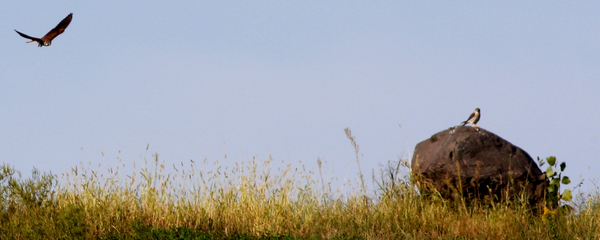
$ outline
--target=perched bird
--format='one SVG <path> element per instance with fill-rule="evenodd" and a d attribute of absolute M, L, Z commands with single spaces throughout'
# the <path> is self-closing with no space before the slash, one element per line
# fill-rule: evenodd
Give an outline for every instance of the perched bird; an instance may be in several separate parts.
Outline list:
<path fill-rule="evenodd" d="M 468 123 L 469 124 L 471 124 L 475 127 L 473 128 L 478 128 L 476 125 L 480 118 L 480 109 L 478 108 L 476 108 L 474 112 L 470 114 L 469 118 L 465 121 L 462 122 L 463 127 L 464 126 Z"/>
<path fill-rule="evenodd" d="M 50 46 L 53 39 L 65 31 L 65 30 L 70 23 L 72 19 L 72 13 L 66 17 L 54 28 L 48 32 L 45 36 L 41 38 L 37 38 L 29 36 L 20 32 L 15 29 L 16 32 L 21 36 L 28 39 L 33 40 L 31 41 L 26 43 L 38 42 L 38 47 L 46 46 Z"/>

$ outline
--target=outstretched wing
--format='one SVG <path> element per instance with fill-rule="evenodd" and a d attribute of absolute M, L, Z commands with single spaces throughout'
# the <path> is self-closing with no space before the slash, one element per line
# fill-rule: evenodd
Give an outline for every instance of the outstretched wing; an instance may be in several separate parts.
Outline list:
<path fill-rule="evenodd" d="M 51 30 L 43 37 L 41 39 L 45 41 L 51 41 L 56 37 L 62 33 L 63 33 L 70 23 L 72 19 L 72 13 L 71 13 L 61 21 L 56 27 Z"/>
<path fill-rule="evenodd" d="M 39 40 L 38 38 L 32 37 L 20 32 L 15 29 L 15 33 L 16 32 L 21 36 L 24 38 L 26 38 L 32 40 Z"/>
<path fill-rule="evenodd" d="M 21 36 L 28 39 L 33 40 L 27 43 L 35 42 L 38 42 L 39 44 L 43 44 L 43 40 L 42 40 L 38 38 L 32 37 L 22 33 L 16 30 L 14 31 L 16 32 Z"/>

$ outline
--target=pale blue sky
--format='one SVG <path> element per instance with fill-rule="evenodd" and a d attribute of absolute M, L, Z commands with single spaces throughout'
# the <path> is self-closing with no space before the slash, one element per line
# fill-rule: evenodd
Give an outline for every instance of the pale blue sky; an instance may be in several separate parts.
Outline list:
<path fill-rule="evenodd" d="M 205 159 L 233 162 L 272 157 L 277 161 L 302 162 L 314 170 L 318 157 L 327 162 L 324 166 L 327 177 L 357 179 L 358 169 L 352 147 L 342 130 L 349 126 L 361 148 L 363 170 L 368 175 L 387 161 L 408 157 L 416 144 L 437 132 L 459 124 L 478 106 L 482 110 L 481 127 L 497 134 L 525 150 L 534 158 L 554 155 L 567 163 L 567 174 L 576 180 L 598 178 L 600 142 L 600 4 L 596 1 L 427 2 L 373 1 L 188 1 L 183 3 L 148 1 L 111 1 L 93 2 L 71 1 L 8 1 L 0 10 L 0 152 L 1 160 L 26 173 L 33 167 L 59 174 L 82 162 L 115 164 L 117 157 L 127 161 L 139 161 L 149 143 L 151 153 L 157 152 L 168 163 Z M 72 11 L 72 24 L 48 47 L 39 48 L 17 35 L 12 29 L 40 38 Z"/>

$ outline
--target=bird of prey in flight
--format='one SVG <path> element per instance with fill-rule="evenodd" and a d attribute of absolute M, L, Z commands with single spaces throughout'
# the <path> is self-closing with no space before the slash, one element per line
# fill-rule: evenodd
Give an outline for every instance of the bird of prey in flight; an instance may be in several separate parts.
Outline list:
<path fill-rule="evenodd" d="M 71 13 L 61 21 L 58 25 L 48 32 L 45 36 L 41 38 L 37 38 L 29 36 L 20 32 L 15 29 L 16 32 L 21 36 L 28 39 L 33 40 L 31 41 L 26 43 L 38 42 L 38 47 L 46 46 L 50 46 L 53 39 L 65 31 L 65 30 L 70 23 L 72 19 L 72 13 Z"/>
<path fill-rule="evenodd" d="M 475 124 L 479 121 L 480 117 L 480 109 L 478 108 L 476 108 L 474 112 L 470 114 L 469 118 L 465 121 L 462 122 L 463 127 L 464 126 L 468 123 L 468 124 L 472 124 L 474 128 L 478 128 L 479 127 Z"/>

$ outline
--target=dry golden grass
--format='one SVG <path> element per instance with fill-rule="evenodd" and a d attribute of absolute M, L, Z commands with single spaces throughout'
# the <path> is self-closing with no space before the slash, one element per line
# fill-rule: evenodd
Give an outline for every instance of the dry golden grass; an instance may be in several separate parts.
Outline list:
<path fill-rule="evenodd" d="M 290 239 L 600 239 L 600 199 L 597 193 L 593 194 L 572 213 L 558 213 L 541 217 L 518 203 L 502 203 L 491 205 L 466 207 L 434 198 L 422 198 L 414 190 L 407 177 L 383 178 L 379 182 L 381 189 L 371 196 L 364 196 L 364 185 L 347 186 L 345 191 L 332 191 L 330 182 L 322 183 L 323 177 L 307 170 L 300 164 L 274 170 L 272 158 L 261 161 L 253 160 L 227 168 L 220 167 L 218 162 L 185 163 L 178 166 L 165 166 L 156 155 L 152 160 L 143 164 L 141 169 L 127 172 L 123 169 L 109 168 L 104 174 L 79 166 L 49 182 L 53 187 L 32 200 L 26 196 L 41 191 L 46 180 L 38 176 L 30 182 L 13 178 L 14 185 L 10 185 L 6 165 L 4 178 L 0 178 L 3 211 L 0 220 L 0 239 L 70 239 L 77 238 L 100 239 L 229 239 L 273 238 Z M 19 186 L 27 186 L 31 183 L 33 190 L 18 192 Z"/>

